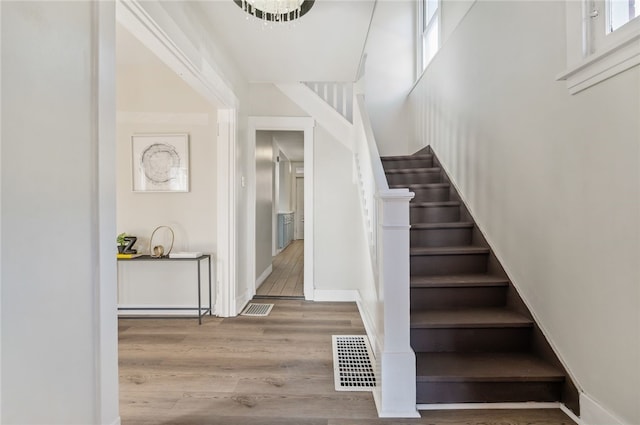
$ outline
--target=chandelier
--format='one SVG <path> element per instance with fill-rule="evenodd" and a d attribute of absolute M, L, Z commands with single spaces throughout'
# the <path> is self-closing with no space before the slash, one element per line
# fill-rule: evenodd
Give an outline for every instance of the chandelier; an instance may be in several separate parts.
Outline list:
<path fill-rule="evenodd" d="M 315 0 L 232 0 L 249 15 L 267 22 L 290 22 L 299 18 L 308 12 L 314 4 Z"/>

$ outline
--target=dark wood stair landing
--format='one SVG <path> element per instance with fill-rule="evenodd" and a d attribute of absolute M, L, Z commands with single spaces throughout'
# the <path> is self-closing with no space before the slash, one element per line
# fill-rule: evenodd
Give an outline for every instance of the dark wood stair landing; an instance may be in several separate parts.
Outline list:
<path fill-rule="evenodd" d="M 471 216 L 430 147 L 414 155 L 382 158 L 390 188 L 407 188 L 416 194 L 410 205 L 411 345 L 416 353 L 417 365 L 417 404 L 507 402 L 562 402 L 579 415 L 577 390 L 538 327 Z"/>

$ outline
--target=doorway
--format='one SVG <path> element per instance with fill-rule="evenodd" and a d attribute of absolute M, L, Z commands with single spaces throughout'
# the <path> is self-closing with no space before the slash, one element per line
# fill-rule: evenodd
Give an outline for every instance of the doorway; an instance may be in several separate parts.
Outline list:
<path fill-rule="evenodd" d="M 292 131 L 303 132 L 303 158 L 304 164 L 292 164 L 291 167 L 294 171 L 298 169 L 308 177 L 303 182 L 304 189 L 303 196 L 305 208 L 304 225 L 304 239 L 298 241 L 294 240 L 280 252 L 276 249 L 275 253 L 283 255 L 283 262 L 287 262 L 285 256 L 289 255 L 289 259 L 300 257 L 303 261 L 297 261 L 297 269 L 291 271 L 297 273 L 302 273 L 302 296 L 307 300 L 314 300 L 313 265 L 313 147 L 315 121 L 311 118 L 305 117 L 249 117 L 249 145 L 255 148 L 259 131 L 271 131 L 275 132 Z M 251 297 L 258 295 L 258 290 L 272 274 L 276 278 L 276 268 L 279 263 L 279 259 L 273 259 L 271 273 L 258 274 L 256 267 L 256 202 L 259 195 L 256 192 L 256 171 L 255 166 L 249 167 L 250 175 L 248 176 L 249 204 L 255 207 L 249 208 L 246 225 L 248 230 L 246 242 L 248 248 L 246 252 L 249 259 L 249 264 L 255 266 L 249 270 L 255 274 L 250 281 L 254 283 L 251 293 Z M 277 215 L 278 211 L 274 209 L 273 229 L 277 229 Z M 296 192 L 291 192 L 290 213 L 295 207 L 293 200 Z M 248 298 L 243 302 L 248 302 L 252 298 Z M 255 155 L 257 150 L 252 149 Z M 256 157 L 251 161 L 255 163 Z M 297 244 L 301 249 L 296 249 Z M 291 277 L 290 283 L 295 278 Z M 294 232 L 292 228 L 292 240 Z"/>
<path fill-rule="evenodd" d="M 256 134 L 255 163 L 256 183 L 255 239 L 256 276 L 256 296 L 296 297 L 302 299 L 304 292 L 304 241 L 297 240 L 295 227 L 304 202 L 304 192 L 298 193 L 301 189 L 296 186 L 298 176 L 304 168 L 304 133 L 300 131 L 272 131 L 258 130 Z"/>

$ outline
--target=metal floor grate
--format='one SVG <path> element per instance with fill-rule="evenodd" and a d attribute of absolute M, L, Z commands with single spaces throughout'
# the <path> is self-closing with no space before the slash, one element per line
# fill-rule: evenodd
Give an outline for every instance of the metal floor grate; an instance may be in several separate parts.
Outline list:
<path fill-rule="evenodd" d="M 247 316 L 264 317 L 269 315 L 270 312 L 274 305 L 275 304 L 269 304 L 249 303 L 245 309 L 240 315 Z"/>
<path fill-rule="evenodd" d="M 363 335 L 333 335 L 334 377 L 336 391 L 371 391 L 376 385 L 376 378 L 372 360 L 373 356 L 367 337 Z"/>

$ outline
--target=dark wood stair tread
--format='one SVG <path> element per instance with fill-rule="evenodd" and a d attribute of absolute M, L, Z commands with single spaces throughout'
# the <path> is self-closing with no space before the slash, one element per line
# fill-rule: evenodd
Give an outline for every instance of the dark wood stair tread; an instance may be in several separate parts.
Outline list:
<path fill-rule="evenodd" d="M 385 174 L 399 174 L 420 173 L 433 173 L 440 172 L 440 168 L 438 167 L 428 167 L 426 168 L 407 168 L 391 169 L 385 170 Z"/>
<path fill-rule="evenodd" d="M 392 156 L 382 156 L 381 159 L 383 161 L 394 161 L 417 160 L 429 160 L 433 158 L 433 154 L 414 154 L 414 155 Z"/>
<path fill-rule="evenodd" d="M 411 276 L 410 281 L 411 287 L 464 287 L 487 286 L 499 286 L 504 287 L 509 285 L 509 281 L 507 278 L 499 276 L 487 274 L 462 274 L 458 275 Z"/>
<path fill-rule="evenodd" d="M 462 204 L 458 201 L 438 201 L 436 202 L 426 202 L 412 203 L 410 204 L 410 208 L 420 208 L 441 207 L 454 207 L 459 206 Z"/>
<path fill-rule="evenodd" d="M 439 247 L 414 247 L 410 248 L 410 255 L 415 256 L 444 255 L 463 255 L 486 254 L 490 253 L 490 248 L 478 246 L 473 246 L 461 246 Z"/>
<path fill-rule="evenodd" d="M 410 183 L 406 184 L 401 184 L 389 185 L 389 188 L 393 189 L 395 188 L 399 188 L 422 189 L 430 189 L 449 188 L 451 184 L 447 183 Z"/>
<path fill-rule="evenodd" d="M 411 223 L 411 229 L 441 229 L 464 228 L 473 228 L 474 224 L 473 222 L 462 221 L 460 222 L 446 222 L 424 223 Z"/>
<path fill-rule="evenodd" d="M 529 327 L 533 326 L 533 321 L 526 317 L 516 312 L 502 308 L 475 309 L 438 310 L 412 311 L 410 318 L 412 329 L 423 328 L 500 328 Z"/>
<path fill-rule="evenodd" d="M 561 371 L 548 363 L 533 355 L 525 353 L 416 353 L 417 365 L 417 382 L 476 382 L 480 381 L 501 382 L 564 381 L 564 376 Z"/>

